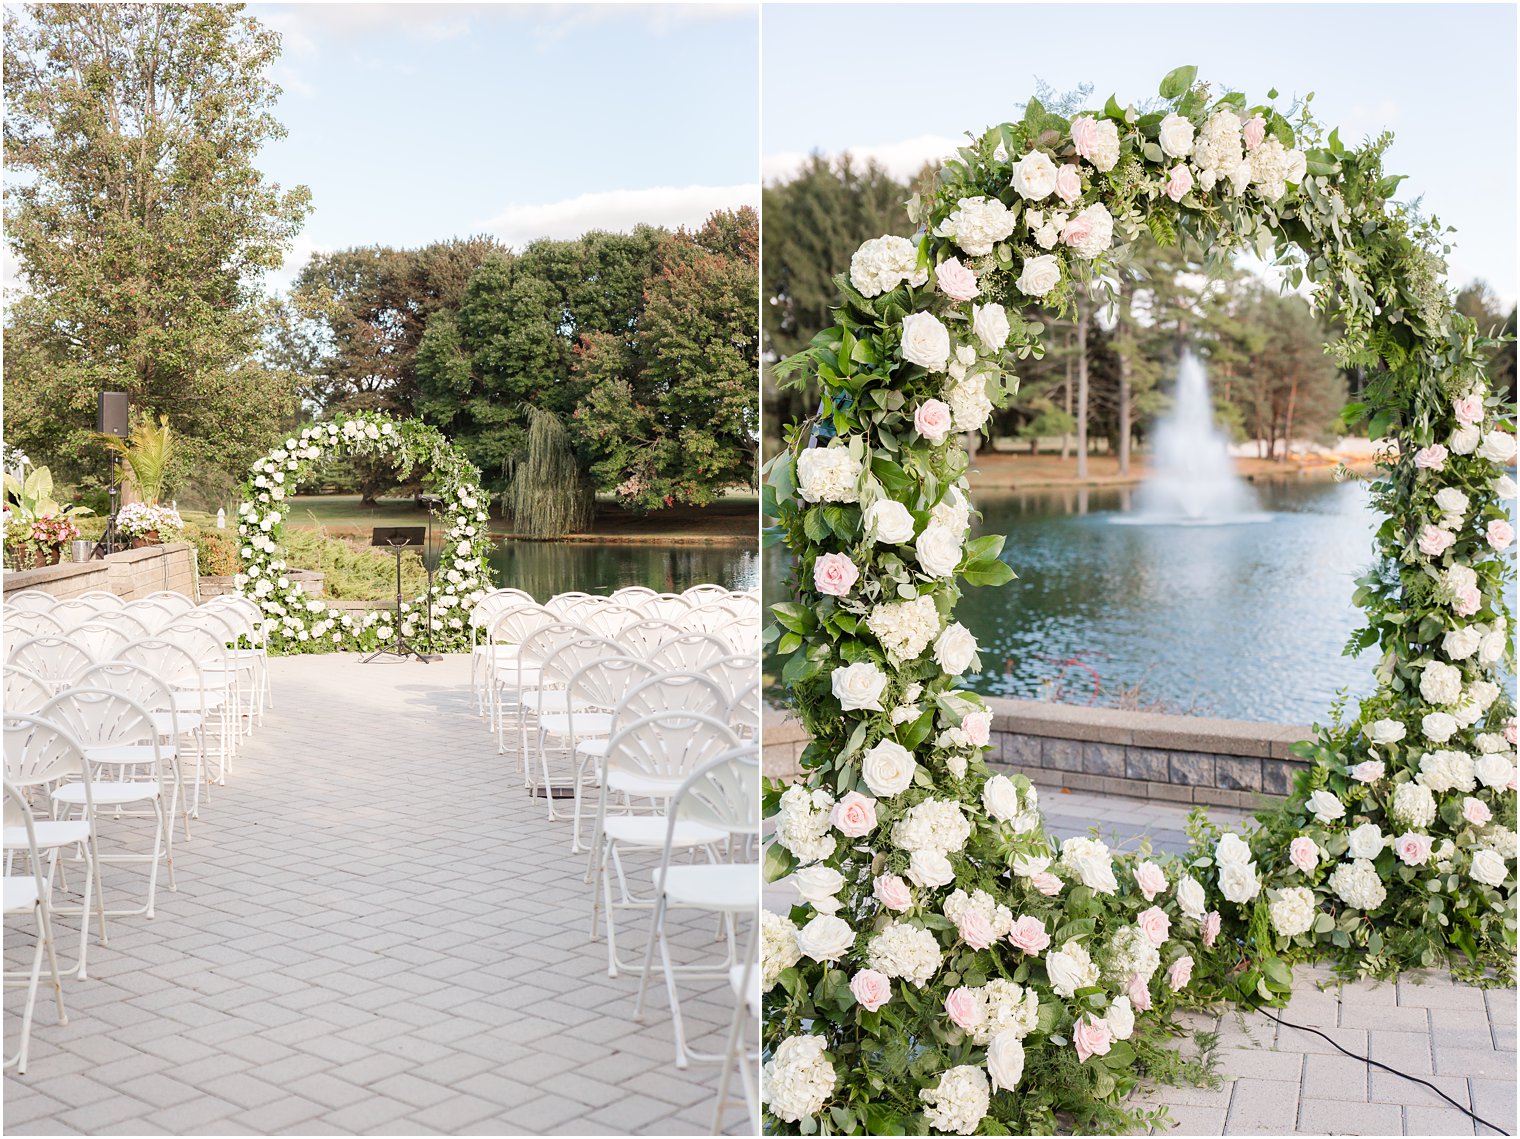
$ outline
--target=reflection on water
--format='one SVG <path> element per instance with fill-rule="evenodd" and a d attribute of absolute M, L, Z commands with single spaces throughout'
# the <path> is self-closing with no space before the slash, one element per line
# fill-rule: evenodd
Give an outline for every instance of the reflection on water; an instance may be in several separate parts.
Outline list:
<path fill-rule="evenodd" d="M 1003 588 L 966 588 L 956 616 L 979 637 L 986 672 L 970 679 L 970 686 L 985 694 L 1147 707 L 1156 710 L 1295 724 L 1322 720 L 1340 688 L 1361 695 L 1371 690 L 1374 655 L 1346 658 L 1340 652 L 1361 617 L 1350 601 L 1355 579 L 1371 560 L 1374 518 L 1360 484 L 1298 483 L 1260 486 L 1260 507 L 1274 516 L 1261 525 L 1205 527 L 1111 525 L 1116 513 L 1130 509 L 1132 488 L 1072 488 L 1049 492 L 980 492 L 973 497 L 984 515 L 980 530 L 1008 534 L 1004 556 L 1019 577 Z M 778 547 L 768 552 L 767 599 L 782 597 L 786 553 Z"/>
<path fill-rule="evenodd" d="M 679 592 L 698 583 L 716 583 L 731 589 L 749 589 L 758 584 L 760 558 L 752 546 L 690 544 L 542 542 L 504 540 L 494 544 L 487 560 L 496 586 L 523 589 L 541 601 L 563 592 L 607 593 L 624 586 L 643 585 L 661 592 Z"/>

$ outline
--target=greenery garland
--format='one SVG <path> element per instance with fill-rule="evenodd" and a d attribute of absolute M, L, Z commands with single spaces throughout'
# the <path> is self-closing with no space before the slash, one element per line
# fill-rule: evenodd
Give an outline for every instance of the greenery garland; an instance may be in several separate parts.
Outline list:
<path fill-rule="evenodd" d="M 488 496 L 481 486 L 479 471 L 435 428 L 416 420 L 396 420 L 380 413 L 364 412 L 307 427 L 252 465 L 238 509 L 238 530 L 243 568 L 235 580 L 238 591 L 254 599 L 269 620 L 269 648 L 283 652 L 371 651 L 393 640 L 395 628 L 391 609 L 368 610 L 359 616 L 306 595 L 300 582 L 290 580 L 281 551 L 280 533 L 290 508 L 287 488 L 297 486 L 310 464 L 334 453 L 380 457 L 395 461 L 403 478 L 422 468 L 424 485 L 443 499 L 442 522 L 443 547 L 432 587 L 432 647 L 441 652 L 465 650 L 469 644 L 468 611 L 490 586 L 484 551 L 488 538 Z M 429 599 L 426 594 L 401 604 L 401 632 L 407 638 L 425 637 Z"/>
<path fill-rule="evenodd" d="M 802 899 L 788 917 L 763 914 L 766 1128 L 788 1133 L 1020 1133 L 1128 1130 L 1151 1118 L 1122 1105 L 1138 1078 L 1207 1078 L 1166 1048 L 1171 1008 L 1224 998 L 1250 1004 L 1286 1001 L 1293 960 L 1329 958 L 1347 973 L 1381 974 L 1445 963 L 1472 977 L 1512 977 L 1515 941 L 1515 718 L 1499 670 L 1514 663 L 1507 598 L 1514 579 L 1505 497 L 1513 497 L 1513 408 L 1486 388 L 1477 329 L 1451 308 L 1438 226 L 1391 200 L 1400 179 L 1382 172 L 1388 134 L 1353 150 L 1300 105 L 1285 113 L 1232 91 L 1214 98 L 1188 66 L 1164 78 L 1159 109 L 1107 106 L 1067 120 L 1031 100 L 1021 121 L 991 128 L 945 164 L 932 191 L 908 204 L 919 235 L 868 240 L 841 277 L 836 323 L 778 370 L 823 392 L 818 415 L 788 429 L 786 450 L 767 469 L 764 506 L 795 558 L 795 600 L 773 606 L 785 692 L 810 734 L 800 784 L 766 791 L 778 827 L 765 861 L 772 880 L 791 873 Z M 986 767 L 991 713 L 956 680 L 978 666 L 974 635 L 953 620 L 960 584 L 997 585 L 1012 577 L 996 535 L 970 540 L 962 432 L 978 430 L 1015 383 L 1015 362 L 1040 353 L 1041 326 L 1015 311 L 1033 303 L 1066 315 L 1082 291 L 1113 297 L 1129 241 L 1148 230 L 1159 242 L 1194 241 L 1216 261 L 1250 250 L 1282 267 L 1342 333 L 1328 348 L 1338 363 L 1368 368 L 1365 402 L 1348 411 L 1386 445 L 1372 497 L 1387 519 L 1377 532 L 1375 565 L 1355 591 L 1367 622 L 1347 650 L 1379 649 L 1378 691 L 1299 750 L 1311 762 L 1287 801 L 1244 840 L 1194 815 L 1186 857 L 1115 856 L 1096 838 L 1049 839 L 1030 783 Z"/>

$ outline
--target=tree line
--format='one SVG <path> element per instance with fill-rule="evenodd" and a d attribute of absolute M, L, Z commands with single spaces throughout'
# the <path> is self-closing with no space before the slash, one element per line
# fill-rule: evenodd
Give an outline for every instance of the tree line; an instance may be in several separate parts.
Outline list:
<path fill-rule="evenodd" d="M 106 457 L 94 430 L 97 392 L 125 390 L 140 417 L 170 416 L 179 442 L 177 492 L 212 504 L 228 499 L 250 463 L 298 423 L 348 410 L 379 409 L 432 422 L 465 449 L 495 491 L 534 476 L 533 441 L 562 450 L 580 497 L 606 490 L 637 509 L 704 503 L 755 477 L 758 430 L 758 218 L 752 209 L 717 213 L 695 230 L 638 229 L 507 248 L 489 236 L 444 240 L 419 249 L 366 246 L 314 256 L 284 298 L 269 297 L 263 284 L 311 213 L 310 191 L 273 184 L 256 166 L 260 148 L 286 134 L 273 113 L 280 37 L 236 5 L 29 5 L 7 8 L 4 64 L 7 236 L 25 277 L 7 309 L 4 354 L 7 439 L 75 483 L 99 481 Z M 355 468 L 343 474 L 371 496 L 394 478 L 392 471 Z"/>
<path fill-rule="evenodd" d="M 1058 444 L 1063 457 L 1074 456 L 1083 478 L 1088 454 L 1101 444 L 1127 472 L 1135 444 L 1143 444 L 1148 423 L 1168 405 L 1167 389 L 1185 345 L 1205 358 L 1211 377 L 1217 419 L 1239 440 L 1258 439 L 1261 456 L 1285 459 L 1287 439 L 1329 441 L 1360 426 L 1341 422 L 1340 411 L 1366 380 L 1359 372 L 1338 370 L 1322 349 L 1334 331 L 1297 294 L 1286 293 L 1239 265 L 1205 269 L 1205 251 L 1143 238 L 1127 248 L 1117 305 L 1111 311 L 1086 302 L 1066 321 L 1032 307 L 1025 317 L 1045 324 L 1045 356 L 1020 363 L 1018 393 L 988 423 L 991 438 L 1019 449 Z M 767 364 L 804 348 L 816 333 L 831 324 L 827 309 L 837 294 L 834 278 L 862 241 L 887 233 L 912 233 L 903 204 L 929 171 L 904 185 L 876 165 L 813 156 L 794 178 L 765 188 L 764 333 Z M 767 367 L 763 387 L 768 449 L 778 446 L 782 424 L 813 412 L 817 393 L 778 388 Z M 1487 286 L 1476 281 L 1459 293 L 1456 306 L 1485 332 L 1514 336 L 1516 309 L 1503 310 Z M 1495 388 L 1515 394 L 1515 342 L 1490 348 L 1490 377 Z"/>

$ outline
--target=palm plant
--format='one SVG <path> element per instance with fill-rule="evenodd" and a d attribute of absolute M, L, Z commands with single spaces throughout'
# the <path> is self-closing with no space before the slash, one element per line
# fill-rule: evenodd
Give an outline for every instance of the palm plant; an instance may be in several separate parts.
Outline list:
<path fill-rule="evenodd" d="M 127 439 L 108 434 L 100 436 L 107 448 L 122 458 L 126 466 L 127 475 L 144 504 L 157 504 L 164 490 L 168 468 L 174 456 L 175 448 L 167 415 L 161 415 L 156 426 L 146 416 L 135 425 Z"/>

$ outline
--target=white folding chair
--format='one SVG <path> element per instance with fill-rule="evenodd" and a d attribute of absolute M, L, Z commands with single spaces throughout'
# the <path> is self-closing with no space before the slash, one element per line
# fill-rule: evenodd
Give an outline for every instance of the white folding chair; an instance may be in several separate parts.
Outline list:
<path fill-rule="evenodd" d="M 476 698 L 478 715 L 484 717 L 486 713 L 487 685 L 495 662 L 506 659 L 516 651 L 516 646 L 500 646 L 499 650 L 493 649 L 489 642 L 490 631 L 497 618 L 514 609 L 522 607 L 537 607 L 537 601 L 524 591 L 516 589 L 499 589 L 487 593 L 471 608 L 468 621 L 471 640 L 471 675 L 472 691 Z"/>
<path fill-rule="evenodd" d="M 4 617 L 3 626 L 7 641 L 25 639 L 47 635 L 61 636 L 63 632 L 62 625 L 45 610 L 7 610 Z"/>
<path fill-rule="evenodd" d="M 499 754 L 506 754 L 506 721 L 509 710 L 519 737 L 515 744 L 520 764 L 526 764 L 526 754 L 521 736 L 523 715 L 522 702 L 524 690 L 538 685 L 541 656 L 533 656 L 533 652 L 546 653 L 552 645 L 552 639 L 530 650 L 529 644 L 538 633 L 549 628 L 564 630 L 563 636 L 587 632 L 582 626 L 567 622 L 546 610 L 534 606 L 507 611 L 495 619 L 489 631 L 487 642 L 493 659 L 499 654 L 501 658 L 492 665 L 491 690 L 491 727 L 497 736 Z"/>
<path fill-rule="evenodd" d="M 161 590 L 148 593 L 144 599 L 166 606 L 177 615 L 186 613 L 196 608 L 196 602 L 190 597 L 177 591 L 169 590 Z"/>
<path fill-rule="evenodd" d="M 88 626 L 103 626 L 120 630 L 129 641 L 151 635 L 151 631 L 138 613 L 122 609 L 104 609 L 95 616 Z"/>
<path fill-rule="evenodd" d="M 197 817 L 202 783 L 209 781 L 224 785 L 232 741 L 232 730 L 226 712 L 227 696 L 220 678 L 207 679 L 191 651 L 169 640 L 150 638 L 125 647 L 118 658 L 120 662 L 141 667 L 163 682 L 169 691 L 165 707 L 150 707 L 156 722 L 190 734 L 196 739 L 196 786 L 187 796 L 191 817 Z M 214 772 L 210 769 L 211 751 L 208 736 L 212 728 L 218 729 Z M 177 725 L 171 724 L 165 713 L 176 712 Z"/>
<path fill-rule="evenodd" d="M 23 590 L 15 593 L 6 592 L 3 596 L 3 606 L 6 611 L 22 611 L 45 612 L 51 610 L 58 600 L 52 595 L 40 590 Z"/>
<path fill-rule="evenodd" d="M 122 611 L 132 616 L 140 622 L 150 635 L 155 635 L 172 623 L 178 614 L 178 610 L 152 600 L 138 599 L 130 602 Z"/>
<path fill-rule="evenodd" d="M 230 632 L 229 662 L 250 673 L 250 707 L 248 719 L 249 735 L 255 725 L 262 722 L 266 701 L 272 706 L 267 663 L 266 623 L 262 612 L 248 599 L 236 594 L 219 595 L 198 609 L 224 621 Z"/>
<path fill-rule="evenodd" d="M 602 658 L 625 655 L 622 647 L 610 639 L 584 633 L 575 637 L 559 641 L 545 657 L 540 668 L 540 681 L 525 704 L 530 713 L 537 761 L 542 774 L 548 819 L 560 818 L 554 808 L 554 786 L 551 780 L 548 756 L 549 749 L 545 721 L 549 716 L 567 716 L 567 721 L 555 721 L 564 728 L 578 699 L 569 689 L 570 680 L 587 665 Z M 555 750 L 563 751 L 568 762 L 573 763 L 573 735 Z M 530 785 L 530 793 L 536 794 L 539 785 L 535 774 Z M 610 711 L 610 706 L 604 709 L 586 708 L 585 712 Z M 573 724 L 567 730 L 573 732 Z"/>
<path fill-rule="evenodd" d="M 712 759 L 731 751 L 739 742 L 724 724 L 713 718 L 679 710 L 660 712 L 619 727 L 609 742 L 603 775 L 609 789 L 621 776 L 637 782 L 646 797 L 667 797 L 677 791 L 691 774 Z M 715 847 L 728 839 L 727 833 L 697 821 L 681 822 L 671 834 L 662 814 L 607 814 L 608 793 L 604 793 L 599 801 L 592 894 L 592 940 L 597 939 L 600 911 L 606 909 L 609 976 L 616 977 L 619 970 L 633 967 L 619 960 L 616 949 L 616 912 L 620 910 L 654 910 L 656 897 L 639 894 L 632 889 L 625 860 L 634 855 L 652 856 L 668 845 L 689 852 Z M 613 877 L 618 883 L 618 897 L 613 896 Z"/>
<path fill-rule="evenodd" d="M 66 637 L 47 635 L 20 642 L 8 654 L 6 663 L 29 671 L 51 684 L 55 690 L 68 684 L 80 673 L 95 662 L 87 648 Z"/>
<path fill-rule="evenodd" d="M 4 713 L 9 716 L 32 715 L 55 694 L 55 687 L 46 680 L 27 669 L 8 664 L 3 669 Z"/>
<path fill-rule="evenodd" d="M 68 639 L 84 648 L 95 663 L 111 660 L 130 640 L 128 633 L 118 626 L 103 623 L 96 620 L 77 626 L 70 631 Z"/>
<path fill-rule="evenodd" d="M 687 632 L 660 645 L 649 654 L 649 662 L 662 671 L 699 671 L 711 663 L 732 656 L 732 649 L 724 640 L 711 634 L 696 632 Z"/>
<path fill-rule="evenodd" d="M 731 596 L 730 591 L 725 587 L 711 583 L 701 583 L 690 586 L 680 595 L 690 600 L 693 604 L 704 604 L 710 600 L 724 600 Z"/>
<path fill-rule="evenodd" d="M 49 612 L 65 634 L 74 628 L 90 621 L 101 610 L 91 602 L 80 598 L 69 598 L 57 602 Z"/>
<path fill-rule="evenodd" d="M 707 762 L 691 774 L 670 800 L 665 841 L 655 879 L 657 899 L 641 976 L 635 1018 L 642 1018 L 654 952 L 658 945 L 671 1011 L 677 1068 L 686 1068 L 689 1060 L 718 1061 L 722 1054 L 701 1054 L 687 1047 L 679 1000 L 677 977 L 717 976 L 730 981 L 732 967 L 739 962 L 735 949 L 735 923 L 744 916 L 757 919 L 760 900 L 760 867 L 758 862 L 733 860 L 735 855 L 751 853 L 759 832 L 759 758 L 757 745 L 747 743 Z M 694 910 L 720 916 L 727 932 L 727 955 L 719 964 L 675 964 L 670 953 L 667 923 L 671 909 Z M 683 826 L 699 827 L 724 835 L 730 860 L 698 864 L 675 864 L 673 854 L 687 850 L 679 835 Z"/>
<path fill-rule="evenodd" d="M 587 601 L 595 603 L 601 599 L 587 593 L 576 591 L 568 591 L 557 595 L 544 602 L 544 608 L 557 615 L 564 616 L 572 609 Z"/>
<path fill-rule="evenodd" d="M 89 602 L 96 607 L 97 612 L 120 611 L 127 603 L 120 595 L 104 590 L 90 590 L 77 595 L 78 600 Z"/>
<path fill-rule="evenodd" d="M 7 870 L 3 882 L 4 915 L 31 913 L 36 925 L 36 943 L 30 972 L 15 979 L 27 988 L 21 1021 L 19 1047 L 16 1055 L 4 1060 L 4 1067 L 16 1066 L 18 1074 L 25 1074 L 29 1053 L 30 1035 L 44 957 L 49 964 L 58 1024 L 68 1024 L 62 993 L 62 983 L 57 963 L 47 876 L 43 871 L 31 810 L 22 792 L 7 779 L 4 784 L 4 801 L 7 820 L 5 844 L 8 856 L 13 850 L 26 850 L 32 868 L 25 874 L 12 874 Z M 25 837 L 12 849 L 9 820 L 13 812 L 19 820 L 19 829 Z M 8 973 L 4 977 L 8 986 L 13 983 L 12 974 Z"/>
<path fill-rule="evenodd" d="M 77 683 L 78 687 L 96 688 L 117 693 L 147 710 L 157 730 L 161 757 L 174 768 L 174 786 L 168 811 L 171 818 L 182 811 L 185 840 L 190 840 L 190 817 L 198 812 L 199 788 L 204 779 L 205 761 L 203 742 L 199 738 L 203 719 L 194 713 L 180 711 L 170 685 L 154 671 L 141 664 L 117 660 L 98 664 L 82 674 Z M 182 735 L 190 735 L 195 743 L 194 759 L 195 785 L 194 792 L 185 792 L 183 769 L 180 763 L 180 740 Z"/>
<path fill-rule="evenodd" d="M 201 628 L 219 640 L 223 650 L 219 663 L 203 663 L 203 670 L 210 672 L 229 671 L 233 720 L 240 734 L 251 733 L 254 713 L 254 691 L 260 667 L 257 653 L 238 649 L 237 643 L 244 629 L 244 621 L 238 611 L 225 607 L 211 608 L 193 608 L 179 615 L 170 629 Z"/>
<path fill-rule="evenodd" d="M 645 586 L 624 586 L 616 590 L 610 595 L 610 599 L 617 604 L 626 605 L 637 607 L 644 599 L 658 597 L 658 591 Z"/>
<path fill-rule="evenodd" d="M 587 762 L 600 759 L 580 745 L 604 741 L 609 737 L 614 725 L 615 712 L 625 695 L 656 675 L 655 670 L 642 660 L 620 655 L 591 660 L 570 677 L 566 686 L 566 712 L 539 716 L 540 749 L 544 747 L 545 736 L 565 740 L 564 747 L 574 760 L 574 802 L 571 853 L 583 851 L 580 836 Z M 597 761 L 593 773 L 600 769 Z"/>
<path fill-rule="evenodd" d="M 89 774 L 87 779 L 61 784 L 52 791 L 52 802 L 68 814 L 78 812 L 99 828 L 107 811 L 112 821 L 143 816 L 128 814 L 127 807 L 150 806 L 155 829 L 151 854 L 96 854 L 100 864 L 148 862 L 149 870 L 145 904 L 138 908 L 103 911 L 108 916 L 154 916 L 159 863 L 166 862 L 169 888 L 175 890 L 172 848 L 173 838 L 171 820 L 165 804 L 172 794 L 159 742 L 159 733 L 148 710 L 115 692 L 94 688 L 74 688 L 59 694 L 43 708 L 39 719 L 54 721 L 81 745 Z"/>
<path fill-rule="evenodd" d="M 678 594 L 657 594 L 640 602 L 638 606 L 646 617 L 658 617 L 679 623 L 681 617 L 685 615 L 692 607 L 690 599 Z"/>
<path fill-rule="evenodd" d="M 81 781 L 85 797 L 84 818 L 34 820 L 31 841 L 48 856 L 48 877 L 50 884 L 66 851 L 68 860 L 85 863 L 84 887 L 78 907 L 53 907 L 53 914 L 81 916 L 78 960 L 64 975 L 87 979 L 87 950 L 92 915 L 99 920 L 101 944 L 107 943 L 103 885 L 100 874 L 91 792 L 83 746 L 58 724 L 32 716 L 8 715 L 4 723 L 5 779 L 27 795 L 35 789 L 46 796 L 53 786 L 69 781 Z M 4 843 L 7 848 L 25 842 L 18 821 L 7 816 Z"/>
<path fill-rule="evenodd" d="M 722 1072 L 715 1108 L 712 1135 L 722 1134 L 729 1088 L 734 1070 L 738 1070 L 750 1124 L 750 1134 L 760 1134 L 758 1095 L 753 1069 L 756 1060 L 745 1043 L 744 1029 L 751 1020 L 760 1018 L 762 1005 L 761 980 L 758 958 L 758 938 L 752 930 L 743 962 L 730 969 L 730 986 L 736 1003 L 722 1063 Z"/>
<path fill-rule="evenodd" d="M 644 618 L 622 628 L 613 638 L 623 645 L 634 655 L 647 659 L 661 644 L 683 635 L 687 631 L 675 623 L 661 618 Z"/>
<path fill-rule="evenodd" d="M 597 607 L 582 614 L 580 621 L 599 635 L 615 638 L 621 630 L 641 620 L 642 615 L 637 609 L 609 603 Z"/>

